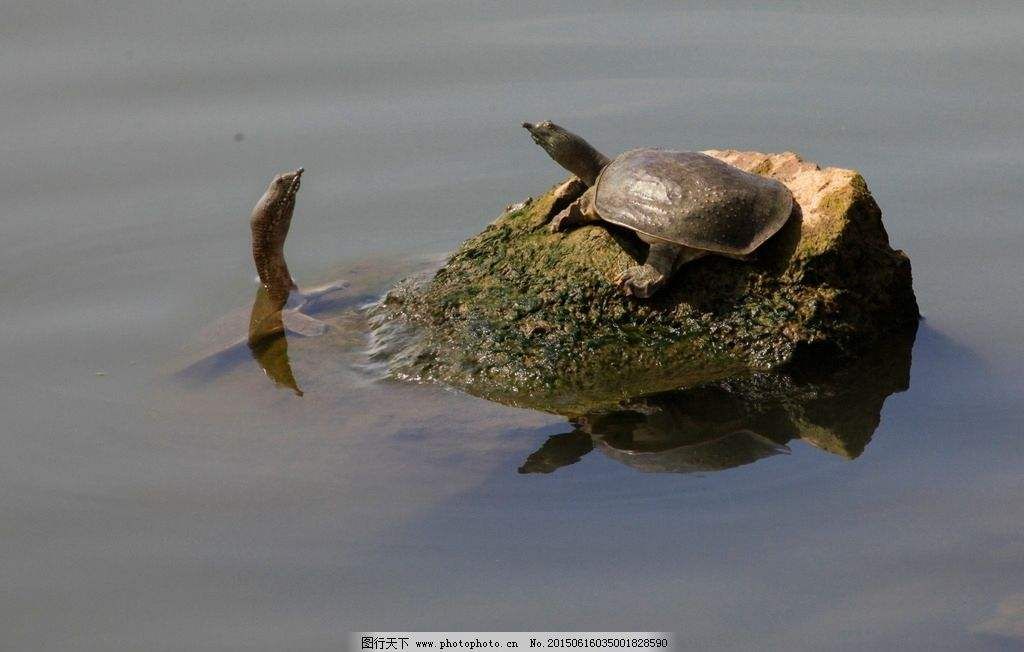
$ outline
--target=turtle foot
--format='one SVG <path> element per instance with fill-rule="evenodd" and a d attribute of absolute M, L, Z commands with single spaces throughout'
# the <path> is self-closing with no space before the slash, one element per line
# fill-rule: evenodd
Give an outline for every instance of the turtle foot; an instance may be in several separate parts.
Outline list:
<path fill-rule="evenodd" d="M 552 220 L 553 216 L 560 214 L 568 205 L 575 201 L 587 190 L 587 186 L 579 179 L 575 177 L 563 183 L 554 191 L 551 205 L 539 218 L 534 225 L 534 227 L 542 226 Z"/>
<path fill-rule="evenodd" d="M 614 282 L 626 295 L 644 299 L 649 298 L 665 283 L 667 277 L 650 265 L 639 265 L 628 268 L 616 277 Z"/>
<path fill-rule="evenodd" d="M 594 219 L 585 215 L 581 206 L 583 199 L 577 199 L 562 210 L 552 219 L 549 228 L 552 233 L 562 232 L 595 221 Z"/>
<path fill-rule="evenodd" d="M 574 204 L 567 208 L 566 208 L 557 214 L 550 222 L 549 228 L 552 233 L 556 233 L 569 230 L 573 226 L 574 222 L 572 212 L 572 208 L 576 205 Z"/>
<path fill-rule="evenodd" d="M 282 320 L 285 331 L 289 333 L 305 337 L 316 337 L 324 334 L 328 329 L 328 324 L 320 320 L 309 316 L 295 310 L 287 310 L 282 313 Z"/>

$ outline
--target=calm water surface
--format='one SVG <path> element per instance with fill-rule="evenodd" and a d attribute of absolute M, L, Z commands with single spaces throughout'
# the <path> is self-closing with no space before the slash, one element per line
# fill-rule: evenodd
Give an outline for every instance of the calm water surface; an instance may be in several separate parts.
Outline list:
<path fill-rule="evenodd" d="M 1017 3 L 850 11 L 813 2 L 759 11 L 617 5 L 277 2 L 6 2 L 0 32 L 0 302 L 0 579 L 0 648 L 15 650 L 337 650 L 353 629 L 665 629 L 692 649 L 999 650 L 1024 647 L 1024 467 L 1021 171 L 1024 163 L 1024 10 Z M 308 168 L 288 249 L 292 272 L 312 283 L 367 257 L 400 266 L 409 256 L 444 252 L 491 220 L 505 204 L 541 191 L 562 175 L 517 125 L 544 118 L 561 121 L 610 154 L 637 145 L 798 151 L 811 160 L 862 170 L 880 204 L 894 245 L 911 253 L 924 322 L 914 346 L 909 389 L 888 397 L 872 440 L 854 461 L 793 440 L 789 452 L 717 473 L 643 473 L 597 450 L 547 475 L 516 473 L 526 458 L 568 428 L 562 418 L 489 404 L 445 389 L 379 383 L 351 366 L 351 358 L 297 345 L 292 357 L 305 397 L 274 387 L 251 360 L 239 360 L 205 383 L 180 384 L 170 376 L 200 328 L 252 299 L 246 215 L 273 173 L 303 165 Z"/>

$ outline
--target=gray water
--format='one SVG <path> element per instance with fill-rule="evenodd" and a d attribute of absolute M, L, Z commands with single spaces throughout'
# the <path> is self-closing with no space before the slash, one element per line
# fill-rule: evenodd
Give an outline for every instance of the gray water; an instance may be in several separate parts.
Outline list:
<path fill-rule="evenodd" d="M 0 27 L 0 348 L 0 648 L 14 650 L 338 650 L 353 630 L 670 630 L 691 649 L 998 650 L 1024 647 L 1024 422 L 1021 179 L 1024 158 L 1024 9 L 1018 3 L 879 6 L 855 11 L 818 2 L 755 10 L 653 5 L 518 3 L 493 4 L 282 2 L 5 2 Z M 200 385 L 173 382 L 173 372 L 200 329 L 253 297 L 246 216 L 273 173 L 303 165 L 306 172 L 287 253 L 299 282 L 323 281 L 354 261 L 393 261 L 450 250 L 511 203 L 541 191 L 563 176 L 517 125 L 547 118 L 563 123 L 610 154 L 637 145 L 797 151 L 810 160 L 861 170 L 883 210 L 892 242 L 911 255 L 924 322 L 914 347 L 909 389 L 885 400 L 880 425 L 862 455 L 851 461 L 794 440 L 789 453 L 717 473 L 645 474 L 596 451 L 550 474 L 518 474 L 524 459 L 567 425 L 558 417 L 498 406 L 439 388 L 384 383 L 298 347 L 292 357 L 305 397 L 276 388 L 250 360 Z"/>

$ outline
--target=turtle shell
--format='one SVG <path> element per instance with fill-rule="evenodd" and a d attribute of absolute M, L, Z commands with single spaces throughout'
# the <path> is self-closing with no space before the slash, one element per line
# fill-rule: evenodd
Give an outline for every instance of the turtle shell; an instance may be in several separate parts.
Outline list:
<path fill-rule="evenodd" d="M 705 154 L 648 148 L 629 150 L 616 158 L 601 172 L 595 184 L 595 208 L 602 219 L 651 237 L 717 253 L 743 255 L 750 253 L 781 228 L 790 216 L 793 199 L 789 190 L 780 182 L 743 171 Z"/>
<path fill-rule="evenodd" d="M 741 429 L 707 440 L 683 444 L 669 448 L 648 450 L 642 447 L 631 448 L 613 439 L 595 438 L 597 448 L 608 457 L 642 472 L 667 473 L 694 473 L 720 471 L 752 463 L 764 458 L 780 454 L 789 454 L 790 449 L 750 430 Z"/>

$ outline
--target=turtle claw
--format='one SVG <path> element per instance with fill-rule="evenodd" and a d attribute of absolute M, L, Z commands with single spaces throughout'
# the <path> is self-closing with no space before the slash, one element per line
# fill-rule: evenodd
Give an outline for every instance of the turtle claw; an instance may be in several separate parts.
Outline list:
<path fill-rule="evenodd" d="M 562 211 L 569 205 L 574 202 L 587 190 L 587 186 L 576 177 L 572 177 L 554 190 L 552 194 L 552 200 L 550 205 L 540 216 L 534 225 L 538 227 L 547 223 L 556 215 Z"/>
<path fill-rule="evenodd" d="M 551 232 L 555 233 L 569 230 L 571 228 L 581 226 L 594 220 L 589 219 L 583 212 L 581 208 L 581 200 L 577 199 L 571 203 L 555 215 L 551 221 L 549 227 Z"/>
<path fill-rule="evenodd" d="M 571 214 L 572 205 L 564 209 L 552 218 L 549 227 L 551 233 L 556 233 L 568 230 L 572 223 Z"/>
<path fill-rule="evenodd" d="M 618 275 L 614 281 L 615 285 L 628 296 L 645 299 L 653 295 L 665 282 L 665 276 L 649 265 L 638 265 L 627 269 Z"/>

